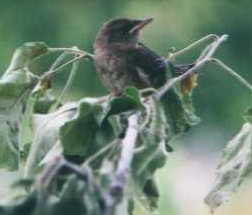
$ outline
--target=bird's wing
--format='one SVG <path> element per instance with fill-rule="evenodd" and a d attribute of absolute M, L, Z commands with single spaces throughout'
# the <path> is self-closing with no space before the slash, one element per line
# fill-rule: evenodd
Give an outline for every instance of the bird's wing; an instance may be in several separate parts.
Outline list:
<path fill-rule="evenodd" d="M 163 57 L 162 57 L 158 55 L 153 51 L 148 48 L 144 45 L 140 43 L 139 43 L 138 47 L 129 50 L 128 59 L 128 64 L 130 65 L 134 65 L 138 71 L 142 71 L 140 72 L 143 73 L 138 75 L 147 78 L 153 87 L 159 87 L 163 85 L 165 83 L 166 79 L 166 63 Z"/>
<path fill-rule="evenodd" d="M 195 63 L 189 64 L 173 64 L 170 62 L 168 62 L 169 65 L 171 69 L 172 75 L 176 77 L 177 76 L 179 76 L 183 74 L 194 66 L 195 66 Z"/>

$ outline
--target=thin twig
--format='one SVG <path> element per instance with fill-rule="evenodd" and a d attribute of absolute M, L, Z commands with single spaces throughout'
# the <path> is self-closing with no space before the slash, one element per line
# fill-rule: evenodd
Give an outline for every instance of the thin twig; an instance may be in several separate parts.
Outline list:
<path fill-rule="evenodd" d="M 38 178 L 36 182 L 36 186 L 42 188 L 46 190 L 49 188 L 53 181 L 56 177 L 61 169 L 64 167 L 66 168 L 77 175 L 79 178 L 85 181 L 87 181 L 88 177 L 88 175 L 86 171 L 87 170 L 87 166 L 85 169 L 81 168 L 77 165 L 70 162 L 66 160 L 61 156 L 57 156 L 52 161 L 47 164 Z"/>
<path fill-rule="evenodd" d="M 181 81 L 183 80 L 191 74 L 198 70 L 208 62 L 209 62 L 219 46 L 225 41 L 226 41 L 228 37 L 227 35 L 223 35 L 220 37 L 215 41 L 212 44 L 208 51 L 203 58 L 201 56 L 201 60 L 196 62 L 195 66 L 193 67 L 183 74 L 175 78 L 169 79 L 164 86 L 159 89 L 158 93 L 155 94 L 156 98 L 159 99 L 170 89 L 176 84 Z"/>
<path fill-rule="evenodd" d="M 55 157 L 53 161 L 52 161 L 44 168 L 42 172 L 38 178 L 36 182 L 36 186 L 41 188 L 48 189 L 50 186 L 55 177 L 64 164 L 64 160 L 63 157 L 59 156 L 58 156 L 56 157 Z"/>
<path fill-rule="evenodd" d="M 77 61 L 72 64 L 72 68 L 69 75 L 68 79 L 61 93 L 58 97 L 56 102 L 55 103 L 51 109 L 50 107 L 50 111 L 51 111 L 58 107 L 58 106 L 62 100 L 62 99 L 64 96 L 66 92 L 71 86 L 77 71 L 79 66 L 79 61 Z"/>
<path fill-rule="evenodd" d="M 100 150 L 88 158 L 82 165 L 83 166 L 87 166 L 95 160 L 101 155 L 105 153 L 107 151 L 112 147 L 115 145 L 116 145 L 117 141 L 118 140 L 114 141 L 100 149 Z"/>
<path fill-rule="evenodd" d="M 50 68 L 49 71 L 44 74 L 41 79 L 42 79 L 49 76 L 58 70 L 62 69 L 63 67 L 68 65 L 69 64 L 74 62 L 80 58 L 83 57 L 87 57 L 90 55 L 90 56 L 92 55 L 88 53 L 84 51 L 77 49 L 79 48 L 75 46 L 71 48 L 49 48 L 49 51 L 53 52 L 58 51 L 63 51 L 63 52 L 55 61 Z M 75 55 L 74 58 L 64 64 L 63 64 L 60 66 L 59 67 L 60 63 L 70 54 L 74 54 Z"/>
<path fill-rule="evenodd" d="M 56 73 L 63 68 L 68 65 L 75 62 L 76 61 L 80 60 L 82 58 L 87 57 L 84 55 L 79 55 L 79 56 L 74 58 L 63 64 L 59 66 L 53 70 L 51 71 L 49 70 L 48 72 L 44 73 L 44 74 L 41 78 L 41 79 L 45 79 L 47 77 L 52 75 Z"/>
<path fill-rule="evenodd" d="M 77 175 L 78 177 L 84 181 L 87 181 L 88 179 L 88 175 L 86 171 L 88 170 L 87 166 L 86 165 L 85 172 L 83 168 L 79 168 L 81 167 L 64 159 L 64 167 L 66 168 Z"/>
<path fill-rule="evenodd" d="M 51 66 L 49 70 L 50 71 L 52 71 L 61 64 L 61 63 L 69 54 L 67 52 L 63 52 L 62 54 L 57 57 L 57 58 Z"/>
<path fill-rule="evenodd" d="M 214 41 L 218 39 L 219 37 L 216 35 L 214 34 L 210 34 L 206 36 L 197 41 L 182 49 L 176 52 L 172 53 L 169 54 L 168 59 L 168 60 L 172 61 L 177 57 L 184 54 L 194 48 L 195 48 L 205 42 L 209 40 L 214 40 Z"/>
<path fill-rule="evenodd" d="M 212 43 L 208 45 L 203 49 L 203 50 L 200 55 L 197 59 L 196 62 L 198 62 L 202 60 L 208 53 L 209 51 L 212 47 L 213 43 Z"/>
<path fill-rule="evenodd" d="M 51 52 L 56 52 L 61 51 L 77 55 L 85 55 L 85 56 L 90 58 L 92 59 L 94 55 L 92 55 L 92 54 L 85 51 L 81 50 L 76 47 L 72 47 L 74 48 L 49 48 L 48 50 Z"/>
<path fill-rule="evenodd" d="M 252 91 L 252 85 L 242 77 L 238 74 L 232 69 L 225 64 L 220 60 L 215 58 L 212 58 L 209 60 L 222 68 L 227 72 L 233 77 L 237 80 L 244 86 L 251 91 Z"/>
<path fill-rule="evenodd" d="M 49 48 L 48 50 L 51 52 L 65 52 L 73 54 L 84 55 L 85 53 L 84 51 L 80 50 L 76 47 L 71 47 L 73 48 Z"/>

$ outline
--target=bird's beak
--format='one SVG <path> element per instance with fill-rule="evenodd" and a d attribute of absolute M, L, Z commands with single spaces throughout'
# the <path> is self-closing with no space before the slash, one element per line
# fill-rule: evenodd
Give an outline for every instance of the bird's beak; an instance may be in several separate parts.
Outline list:
<path fill-rule="evenodd" d="M 152 22 L 154 19 L 152 18 L 148 18 L 140 20 L 139 20 L 135 26 L 129 31 L 130 34 L 134 34 L 138 32 L 144 27 L 148 24 Z"/>

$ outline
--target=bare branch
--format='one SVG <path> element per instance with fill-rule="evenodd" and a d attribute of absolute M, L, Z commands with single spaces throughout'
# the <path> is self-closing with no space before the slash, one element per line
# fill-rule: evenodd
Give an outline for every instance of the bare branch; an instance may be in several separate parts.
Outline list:
<path fill-rule="evenodd" d="M 109 144 L 108 144 L 102 148 L 97 152 L 88 158 L 86 160 L 82 165 L 83 167 L 86 166 L 87 166 L 95 160 L 101 155 L 108 151 L 110 149 L 118 143 L 118 140 L 116 140 L 114 141 Z"/>
<path fill-rule="evenodd" d="M 125 178 L 126 176 L 131 165 L 131 162 L 133 158 L 135 145 L 137 140 L 138 132 L 138 118 L 137 114 L 134 114 L 130 116 L 128 120 L 128 128 L 125 136 L 121 143 L 122 145 L 122 149 L 120 159 L 116 173 L 117 177 L 121 177 L 123 174 Z"/>
<path fill-rule="evenodd" d="M 128 126 L 125 137 L 124 138 L 120 143 L 122 148 L 116 171 L 108 194 L 106 195 L 111 197 L 107 199 L 107 207 L 105 213 L 106 215 L 113 214 L 113 212 L 116 208 L 116 207 L 121 200 L 122 198 L 124 189 L 128 179 L 132 161 L 133 159 L 135 146 L 137 141 L 138 133 L 138 114 L 136 113 L 132 115 L 131 115 L 128 120 Z"/>
<path fill-rule="evenodd" d="M 211 58 L 210 61 L 211 62 L 212 62 L 224 69 L 224 71 L 228 72 L 229 74 L 237 80 L 244 86 L 252 92 L 252 85 L 242 77 L 238 74 L 232 69 L 225 64 L 220 60 L 215 58 Z"/>
<path fill-rule="evenodd" d="M 227 40 L 228 36 L 227 35 L 223 35 L 220 37 L 211 44 L 207 50 L 205 49 L 207 51 L 204 55 L 204 58 L 201 54 L 200 57 L 200 61 L 196 60 L 195 66 L 193 67 L 183 74 L 175 78 L 169 79 L 164 86 L 160 88 L 160 90 L 156 94 L 155 96 L 159 99 L 170 89 L 176 84 L 181 81 L 183 80 L 191 74 L 195 73 L 194 72 L 199 70 L 203 66 L 210 61 L 211 61 L 212 57 L 218 48 L 223 42 Z"/>
<path fill-rule="evenodd" d="M 45 167 L 40 175 L 37 180 L 35 186 L 39 187 L 40 188 L 48 189 L 55 177 L 64 164 L 64 160 L 63 157 L 59 156 L 56 156 L 52 162 L 51 162 Z"/>
<path fill-rule="evenodd" d="M 64 59 L 65 61 L 65 59 L 69 54 L 67 52 L 63 52 L 62 54 L 57 57 L 57 58 L 51 66 L 49 70 L 50 71 L 52 71 L 53 70 L 61 64 Z"/>
<path fill-rule="evenodd" d="M 74 48 L 49 48 L 47 49 L 51 52 L 57 52 L 61 51 L 66 52 L 71 54 L 80 55 L 84 55 L 88 58 L 92 59 L 94 55 L 92 55 L 92 54 L 85 51 L 81 50 L 76 47 L 72 47 Z"/>
<path fill-rule="evenodd" d="M 56 109 L 59 105 L 66 92 L 70 87 L 71 86 L 79 66 L 79 61 L 75 61 L 72 65 L 72 69 L 71 70 L 67 81 L 61 93 L 58 97 L 56 102 L 55 103 L 52 108 L 49 109 L 51 110 Z"/>
<path fill-rule="evenodd" d="M 84 55 L 80 55 L 76 57 L 75 57 L 67 62 L 63 64 L 52 70 L 50 70 L 42 75 L 41 79 L 44 79 L 48 77 L 49 75 L 49 77 L 54 74 L 58 72 L 60 70 L 66 66 L 75 62 L 81 59 L 82 58 L 87 57 Z"/>
<path fill-rule="evenodd" d="M 210 34 L 206 36 L 197 41 L 182 49 L 176 52 L 172 53 L 169 54 L 168 59 L 168 60 L 172 61 L 176 59 L 175 58 L 179 56 L 184 54 L 194 48 L 195 48 L 205 42 L 209 40 L 211 40 L 216 41 L 219 37 L 217 35 L 213 34 Z"/>

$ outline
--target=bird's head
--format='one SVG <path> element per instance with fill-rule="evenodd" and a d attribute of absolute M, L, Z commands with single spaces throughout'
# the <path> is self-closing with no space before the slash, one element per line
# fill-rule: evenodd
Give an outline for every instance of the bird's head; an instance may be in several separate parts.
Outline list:
<path fill-rule="evenodd" d="M 97 35 L 96 41 L 100 43 L 103 43 L 107 45 L 114 43 L 118 43 L 135 44 L 138 42 L 139 34 L 141 31 L 145 26 L 153 21 L 153 18 L 139 19 L 117 18 L 119 19 L 114 19 L 107 22 L 103 25 Z"/>

